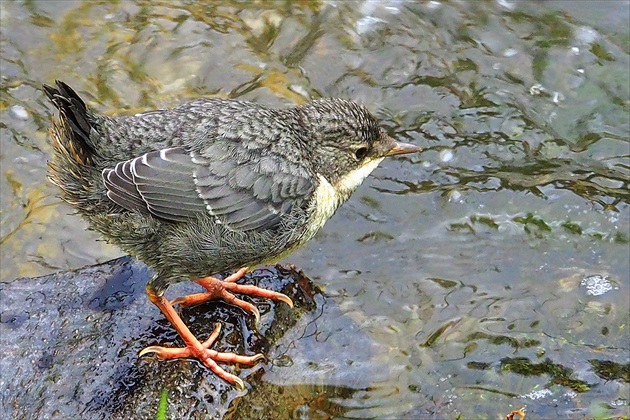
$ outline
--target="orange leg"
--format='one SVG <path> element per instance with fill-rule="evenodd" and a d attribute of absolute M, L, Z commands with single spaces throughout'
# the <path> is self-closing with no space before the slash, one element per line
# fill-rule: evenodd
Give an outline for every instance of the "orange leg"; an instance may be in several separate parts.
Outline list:
<path fill-rule="evenodd" d="M 149 353 L 155 353 L 159 358 L 166 359 L 171 359 L 192 357 L 198 359 L 207 367 L 220 377 L 230 383 L 241 389 L 245 388 L 244 382 L 238 377 L 227 372 L 215 362 L 236 363 L 250 365 L 265 357 L 261 353 L 253 356 L 243 356 L 232 353 L 222 353 L 209 349 L 219 335 L 221 326 L 218 322 L 216 327 L 208 339 L 202 343 L 195 337 L 181 319 L 167 299 L 163 295 L 159 296 L 147 285 L 147 293 L 150 299 L 162 312 L 175 328 L 185 343 L 187 347 L 179 348 L 169 348 L 157 346 L 151 346 L 144 349 L 140 352 L 139 357 Z"/>
<path fill-rule="evenodd" d="M 246 274 L 248 268 L 244 267 L 238 271 L 223 280 L 220 280 L 213 277 L 206 277 L 194 280 L 199 284 L 205 288 L 208 292 L 193 294 L 177 298 L 170 302 L 173 305 L 178 304 L 182 306 L 188 306 L 206 302 L 210 300 L 221 299 L 229 303 L 239 307 L 255 315 L 257 324 L 260 319 L 260 314 L 256 307 L 252 304 L 235 297 L 233 293 L 237 293 L 277 300 L 282 301 L 293 307 L 293 303 L 289 297 L 283 294 L 250 285 L 241 285 L 234 283 Z"/>

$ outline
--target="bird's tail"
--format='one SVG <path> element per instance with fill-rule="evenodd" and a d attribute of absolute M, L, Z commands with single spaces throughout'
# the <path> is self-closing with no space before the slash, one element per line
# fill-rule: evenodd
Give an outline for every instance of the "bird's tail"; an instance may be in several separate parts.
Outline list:
<path fill-rule="evenodd" d="M 87 205 L 94 197 L 94 181 L 100 177 L 100 171 L 95 167 L 99 157 L 91 140 L 90 135 L 94 128 L 94 116 L 88 109 L 83 101 L 73 89 L 61 81 L 56 81 L 56 87 L 43 84 L 43 89 L 48 97 L 59 111 L 59 118 L 53 122 L 49 132 L 52 140 L 54 154 L 53 159 L 49 164 L 49 179 L 62 189 L 64 200 L 76 206 Z"/>
<path fill-rule="evenodd" d="M 92 158 L 96 154 L 90 140 L 91 122 L 92 118 L 84 102 L 73 89 L 66 84 L 60 81 L 56 81 L 57 88 L 47 85 L 43 85 L 44 92 L 59 111 L 60 115 L 60 120 L 53 123 L 51 135 L 55 149 L 61 149 L 60 152 L 68 155 L 79 164 L 88 165 L 92 164 Z"/>

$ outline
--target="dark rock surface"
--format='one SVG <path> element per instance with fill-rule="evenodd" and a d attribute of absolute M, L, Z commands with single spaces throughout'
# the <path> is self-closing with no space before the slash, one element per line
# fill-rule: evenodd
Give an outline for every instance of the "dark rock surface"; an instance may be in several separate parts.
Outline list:
<path fill-rule="evenodd" d="M 32 279 L 26 278 L 0 283 L 0 341 L 3 356 L 0 361 L 1 419 L 44 418 L 155 418 L 162 392 L 168 392 L 167 418 L 220 418 L 225 416 L 234 400 L 250 392 L 236 390 L 194 360 L 162 361 L 149 357 L 138 358 L 139 350 L 150 345 L 180 346 L 181 341 L 171 326 L 145 296 L 144 288 L 151 271 L 145 266 L 127 256 L 98 266 Z M 244 354 L 267 353 L 273 345 L 292 326 L 305 311 L 315 309 L 318 292 L 308 279 L 294 269 L 278 267 L 257 270 L 246 276 L 244 282 L 283 292 L 293 299 L 296 309 L 264 299 L 252 299 L 263 316 L 257 328 L 252 316 L 226 304 L 213 302 L 185 309 L 180 312 L 192 330 L 202 341 L 210 334 L 216 322 L 222 322 L 222 332 L 213 349 Z M 232 367 L 245 382 L 255 382 L 265 371 L 268 364 L 264 361 L 252 367 Z M 198 290 L 198 286 L 188 282 L 169 289 L 168 296 L 173 297 Z"/>

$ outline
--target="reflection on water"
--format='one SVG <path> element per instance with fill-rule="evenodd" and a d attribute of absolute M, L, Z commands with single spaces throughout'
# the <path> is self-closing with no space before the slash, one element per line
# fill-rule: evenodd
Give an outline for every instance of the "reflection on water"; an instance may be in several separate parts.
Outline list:
<path fill-rule="evenodd" d="M 218 95 L 283 106 L 322 96 L 337 96 L 359 100 L 375 111 L 391 135 L 426 148 L 424 154 L 385 162 L 311 243 L 288 258 L 319 283 L 342 314 L 314 326 L 331 346 L 326 356 L 316 353 L 323 340 L 303 336 L 288 357 L 304 362 L 273 366 L 259 392 L 278 397 L 264 405 L 255 391 L 238 406 L 258 413 L 285 412 L 295 417 L 443 417 L 445 413 L 495 418 L 527 404 L 528 412 L 540 417 L 618 416 L 628 412 L 629 237 L 628 176 L 630 168 L 628 2 L 608 1 L 605 8 L 585 2 L 546 2 L 494 1 L 458 2 L 389 0 L 377 2 L 94 2 L 0 2 L 2 59 L 1 112 L 1 281 L 80 267 L 116 257 L 120 251 L 101 242 L 56 197 L 56 190 L 44 180 L 50 150 L 46 133 L 52 111 L 39 87 L 59 77 L 74 87 L 100 112 L 123 113 L 173 105 L 185 99 Z M 353 348 L 339 336 L 365 339 L 374 351 L 342 353 L 340 348 Z M 361 363 L 363 375 L 343 376 L 345 364 Z M 304 383 L 287 382 L 298 369 Z M 325 358 L 336 369 L 321 370 Z"/>

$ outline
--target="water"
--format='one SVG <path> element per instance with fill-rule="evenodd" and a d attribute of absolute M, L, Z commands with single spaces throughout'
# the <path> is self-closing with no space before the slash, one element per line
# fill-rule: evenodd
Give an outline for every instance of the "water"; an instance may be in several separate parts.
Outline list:
<path fill-rule="evenodd" d="M 391 136 L 426 148 L 423 154 L 385 161 L 313 241 L 286 259 L 300 267 L 321 286 L 343 314 L 338 325 L 319 325 L 331 342 L 358 336 L 375 349 L 366 361 L 364 354 L 326 354 L 335 370 L 307 364 L 299 382 L 289 381 L 291 367 L 279 363 L 263 377 L 278 395 L 273 409 L 299 418 L 340 417 L 463 417 L 497 418 L 523 406 L 538 418 L 629 415 L 629 239 L 630 99 L 628 2 L 508 1 L 443 2 L 394 0 L 375 2 L 97 2 L 0 2 L 1 49 L 1 281 L 77 268 L 114 258 L 121 252 L 103 242 L 55 196 L 58 191 L 46 181 L 46 162 L 51 153 L 46 134 L 53 111 L 39 87 L 60 78 L 78 90 L 93 109 L 112 115 L 166 107 L 191 98 L 222 95 L 282 107 L 325 95 L 360 100 L 376 113 Z M 362 365 L 362 375 L 343 375 L 342 363 Z M 255 390 L 240 403 L 235 416 L 257 396 Z M 317 352 L 317 339 L 305 346 Z M 304 352 L 287 355 L 298 360 Z"/>

